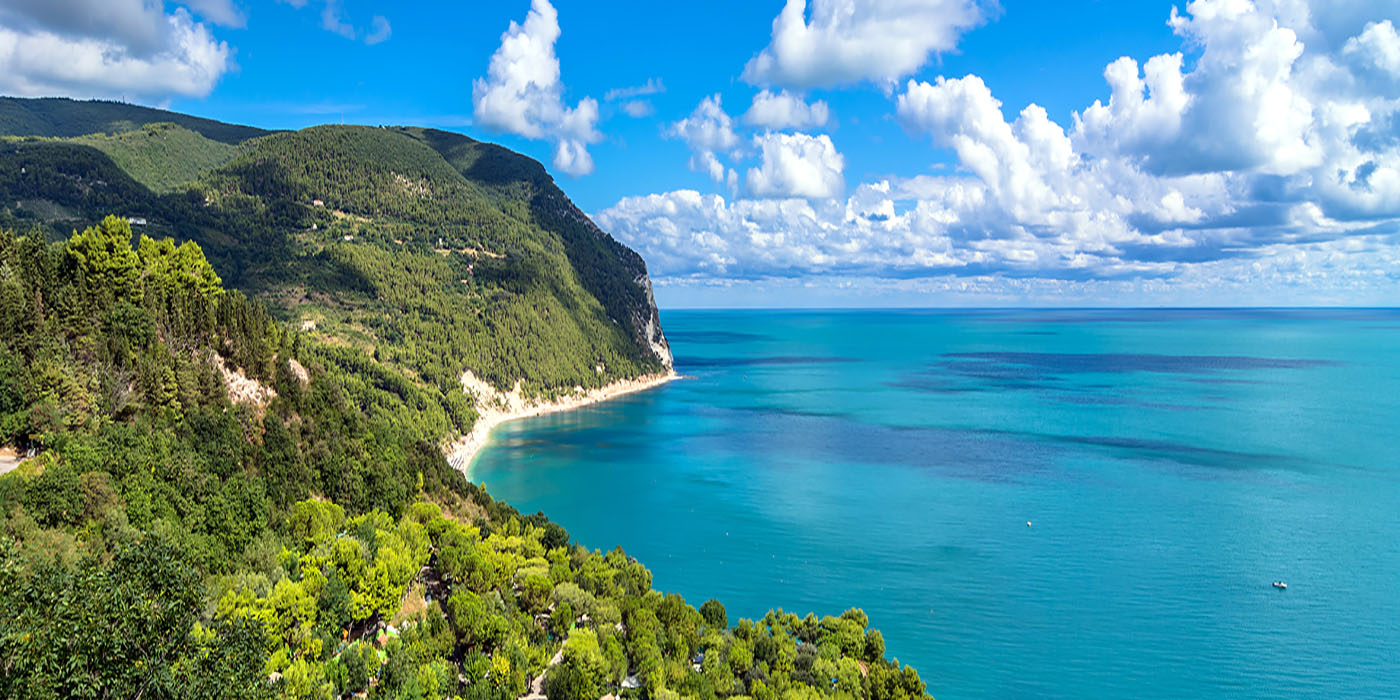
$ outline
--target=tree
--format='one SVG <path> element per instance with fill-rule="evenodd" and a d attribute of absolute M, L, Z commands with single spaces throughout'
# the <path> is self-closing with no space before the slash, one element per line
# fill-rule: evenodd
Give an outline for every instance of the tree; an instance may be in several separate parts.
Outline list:
<path fill-rule="evenodd" d="M 531 613 L 541 612 L 547 605 L 553 586 L 549 578 L 539 575 L 528 575 L 521 583 L 521 594 L 522 602 Z"/>
<path fill-rule="evenodd" d="M 113 697 L 176 698 L 198 688 L 221 688 L 221 696 L 258 697 L 264 653 L 257 630 L 232 622 L 207 629 L 195 626 L 203 604 L 203 586 L 185 554 L 177 547 L 151 535 L 132 545 L 119 547 L 108 565 L 96 558 L 86 558 L 71 568 L 58 564 L 43 565 L 21 580 L 0 573 L 0 628 L 6 632 L 0 640 L 0 661 L 7 670 L 0 678 L 0 697 L 48 698 L 89 697 L 96 688 Z M 12 570 L 18 564 L 13 553 L 0 554 L 0 570 Z"/>
<path fill-rule="evenodd" d="M 21 359 L 0 345 L 0 444 L 18 444 L 24 440 L 28 431 L 28 374 Z"/>
<path fill-rule="evenodd" d="M 105 291 L 111 295 L 111 299 L 129 299 L 139 303 L 139 260 L 131 245 L 132 232 L 129 223 L 124 219 L 114 216 L 106 216 L 99 225 L 85 229 L 81 233 L 75 232 L 68 242 L 67 252 L 92 289 Z"/>
<path fill-rule="evenodd" d="M 712 598 L 703 603 L 699 611 L 701 616 L 709 627 L 713 629 L 724 630 L 728 628 L 726 611 L 723 605 L 717 600 Z"/>
<path fill-rule="evenodd" d="M 449 617 L 457 634 L 459 643 L 488 654 L 498 647 L 506 638 L 509 632 L 509 627 L 505 620 L 488 612 L 480 596 L 470 591 L 458 589 L 449 597 L 447 606 Z"/>
<path fill-rule="evenodd" d="M 548 673 L 547 693 L 551 700 L 595 700 L 602 695 L 604 686 L 610 675 L 610 664 L 599 645 L 597 634 L 590 629 L 576 629 L 563 644 L 563 661 Z"/>
<path fill-rule="evenodd" d="M 557 637 L 561 637 L 565 636 L 573 625 L 576 619 L 575 613 L 573 607 L 567 602 L 561 602 L 556 604 L 554 610 L 550 613 L 549 628 L 551 633 Z"/>
<path fill-rule="evenodd" d="M 295 503 L 289 516 L 291 530 L 293 534 L 300 537 L 308 546 L 328 540 L 338 532 L 345 521 L 345 510 L 339 505 L 331 502 L 315 500 L 305 500 Z"/>
<path fill-rule="evenodd" d="M 223 294 L 222 281 L 207 260 L 198 244 L 192 241 L 187 241 L 177 247 L 171 239 L 154 240 L 142 234 L 137 249 L 137 256 L 141 264 L 146 291 L 168 295 L 183 290 L 195 291 L 202 298 L 208 300 Z"/>
<path fill-rule="evenodd" d="M 882 633 L 878 630 L 871 630 L 866 634 L 865 649 L 865 660 L 872 663 L 882 659 L 885 651 L 885 644 Z"/>

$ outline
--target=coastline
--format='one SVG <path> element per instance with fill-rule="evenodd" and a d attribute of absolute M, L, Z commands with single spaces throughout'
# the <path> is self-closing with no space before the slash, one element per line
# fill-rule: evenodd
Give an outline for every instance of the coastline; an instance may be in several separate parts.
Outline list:
<path fill-rule="evenodd" d="M 551 401 L 528 402 L 521 396 L 519 382 L 510 393 L 501 392 L 468 372 L 464 373 L 461 380 L 465 392 L 475 397 L 478 417 L 469 433 L 450 443 L 446 448 L 448 463 L 463 474 L 470 481 L 472 477 L 471 468 L 476 456 L 489 442 L 490 434 L 497 426 L 510 421 L 573 410 L 653 388 L 682 377 L 673 370 L 657 373 L 617 381 L 598 388 L 585 391 L 579 390 L 573 395 Z"/>

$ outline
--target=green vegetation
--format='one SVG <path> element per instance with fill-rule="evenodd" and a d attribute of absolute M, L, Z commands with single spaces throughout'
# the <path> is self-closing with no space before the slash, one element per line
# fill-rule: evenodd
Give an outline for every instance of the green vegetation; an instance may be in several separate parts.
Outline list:
<path fill-rule="evenodd" d="M 0 481 L 0 696 L 42 698 L 85 696 L 148 697 L 425 698 L 513 699 L 540 685 L 551 700 L 595 700 L 606 692 L 646 700 L 818 700 L 918 700 L 927 696 L 915 671 L 884 659 L 884 643 L 860 610 L 821 619 L 774 612 L 730 626 L 722 604 L 709 600 L 700 609 L 651 589 L 651 573 L 619 549 L 605 554 L 570 543 L 567 532 L 540 514 L 526 517 L 492 499 L 449 467 L 431 439 L 445 429 L 416 385 L 382 373 L 353 348 L 318 346 L 270 317 L 262 305 L 224 287 L 198 245 L 133 236 L 125 219 L 111 217 L 62 241 L 47 244 L 41 231 L 0 235 L 0 414 L 5 442 L 43 451 Z"/>
<path fill-rule="evenodd" d="M 274 134 L 116 103 L 0 99 L 0 445 L 35 454 L 0 480 L 0 697 L 460 698 L 510 700 L 538 690 L 558 700 L 594 700 L 606 693 L 639 700 L 919 700 L 927 696 L 915 671 L 885 659 L 883 642 L 859 610 L 821 619 L 778 613 L 732 625 L 718 600 L 700 607 L 651 589 L 651 573 L 620 550 L 590 552 L 542 514 L 526 516 L 493 499 L 446 463 L 441 446 L 477 418 L 458 381 L 466 369 L 504 389 L 519 381 L 529 394 L 553 395 L 665 368 L 669 361 L 641 259 L 592 225 L 534 161 L 453 133 L 407 128 L 326 127 Z"/>
<path fill-rule="evenodd" d="M 76 137 L 92 134 L 112 134 L 139 129 L 142 125 L 164 122 L 173 123 L 200 134 L 206 138 L 232 145 L 270 132 L 252 127 L 227 124 L 211 120 L 118 102 L 101 100 L 77 101 L 65 98 L 50 98 L 32 99 L 0 97 L 0 136 Z"/>
<path fill-rule="evenodd" d="M 0 225 L 25 230 L 38 223 L 52 241 L 112 213 L 145 222 L 143 233 L 197 241 L 226 284 L 263 301 L 276 317 L 304 329 L 315 343 L 356 349 L 380 370 L 406 377 L 456 419 L 464 415 L 460 378 L 466 369 L 505 391 L 519 381 L 527 395 L 555 396 L 664 369 L 670 361 L 641 258 L 596 228 L 557 188 L 540 164 L 500 148 L 447 132 L 410 128 L 324 127 L 266 135 L 230 144 L 176 116 L 161 112 L 161 122 L 108 134 L 38 138 L 56 130 L 8 128 L 13 135 L 0 143 Z M 125 105 L 9 100 L 0 104 L 54 112 L 61 106 L 116 109 Z M 85 125 L 92 120 L 78 113 L 64 119 Z"/>
<path fill-rule="evenodd" d="M 90 146 L 104 153 L 120 168 L 157 195 L 178 192 L 196 183 L 199 177 L 230 161 L 238 150 L 237 146 L 207 138 L 198 133 L 169 122 L 148 124 L 139 129 L 112 134 L 91 134 L 70 139 L 72 143 Z"/>

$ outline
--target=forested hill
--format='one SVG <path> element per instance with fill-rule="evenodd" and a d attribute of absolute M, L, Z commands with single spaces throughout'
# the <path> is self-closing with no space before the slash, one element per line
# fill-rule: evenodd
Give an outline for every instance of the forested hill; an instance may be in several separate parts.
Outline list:
<path fill-rule="evenodd" d="M 507 391 L 518 380 L 528 395 L 554 395 L 666 369 L 670 358 L 642 258 L 600 230 L 570 202 L 537 161 L 454 133 L 414 128 L 331 126 L 273 133 L 116 103 L 3 98 L 0 109 L 0 225 L 24 232 L 37 225 L 54 241 L 112 214 L 130 218 L 141 233 L 198 242 L 225 284 L 259 299 L 313 342 L 345 347 L 426 389 L 464 427 L 460 378 L 465 369 Z"/>
<path fill-rule="evenodd" d="M 620 550 L 589 550 L 541 514 L 524 516 L 465 480 L 440 452 L 444 437 L 471 426 L 475 410 L 457 380 L 463 370 L 547 394 L 665 368 L 670 363 L 641 259 L 590 224 L 532 160 L 457 135 L 420 129 L 328 127 L 221 140 L 187 119 L 134 125 L 121 105 L 10 101 L 57 123 L 117 124 L 116 130 L 62 137 L 19 135 L 0 145 L 0 698 L 345 698 L 625 700 L 926 700 L 917 672 L 886 658 L 884 640 L 858 608 L 820 618 L 777 611 L 732 623 L 718 600 L 696 606 L 651 588 L 651 573 Z"/>
<path fill-rule="evenodd" d="M 525 517 L 490 497 L 448 466 L 435 441 L 445 426 L 428 391 L 348 347 L 316 342 L 269 316 L 264 305 L 224 286 L 197 244 L 134 235 L 126 218 L 112 217 L 52 244 L 41 233 L 0 232 L 0 450 L 0 585 L 0 698 L 392 698 L 512 700 L 543 691 L 550 700 L 598 700 L 604 693 L 643 700 L 923 700 L 925 687 L 913 670 L 886 659 L 883 639 L 858 609 L 820 619 L 773 611 L 758 621 L 731 622 L 717 600 L 697 607 L 652 589 L 650 572 L 618 549 L 606 554 L 569 543 L 568 533 L 539 514 Z M 38 453 L 15 466 L 18 451 Z"/>
<path fill-rule="evenodd" d="M 110 134 L 132 131 L 147 123 L 174 123 L 212 140 L 232 145 L 270 132 L 258 128 L 228 124 L 207 119 L 113 101 L 77 101 L 66 98 L 41 98 L 33 99 L 0 97 L 0 136 L 76 137 L 92 134 Z"/>

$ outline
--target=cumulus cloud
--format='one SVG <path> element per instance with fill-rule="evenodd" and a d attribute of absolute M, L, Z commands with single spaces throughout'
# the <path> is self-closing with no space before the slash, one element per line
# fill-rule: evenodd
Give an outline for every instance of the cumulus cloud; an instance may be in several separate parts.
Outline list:
<path fill-rule="evenodd" d="M 1365 66 L 1377 68 L 1392 77 L 1400 78 L 1400 38 L 1393 23 L 1388 19 L 1382 21 L 1368 23 L 1362 33 L 1349 39 L 1343 48 L 1343 55 L 1360 58 Z"/>
<path fill-rule="evenodd" d="M 501 38 L 501 45 L 491 58 L 487 77 L 473 81 L 474 116 L 477 124 L 496 131 L 511 133 L 533 139 L 548 139 L 555 143 L 554 166 L 565 173 L 577 176 L 593 172 L 595 166 L 586 146 L 600 141 L 603 136 L 595 129 L 599 117 L 597 100 L 584 98 L 572 108 L 564 104 L 559 62 L 554 51 L 554 46 L 561 33 L 556 9 L 546 0 L 533 0 L 531 9 L 523 25 L 513 21 Z"/>
<path fill-rule="evenodd" d="M 66 2 L 41 2 L 37 0 L 14 0 L 0 7 L 0 91 L 23 95 L 66 95 L 80 97 L 113 97 L 128 95 L 161 100 L 172 95 L 205 96 L 233 66 L 229 45 L 219 40 L 183 6 L 166 13 L 161 4 L 135 0 L 70 0 Z"/>
<path fill-rule="evenodd" d="M 860 184 L 846 197 L 812 195 L 773 185 L 779 178 L 754 179 L 745 194 L 770 198 L 732 200 L 685 191 L 626 198 L 598 218 L 651 259 L 657 274 L 681 279 L 799 277 L 817 275 L 982 280 L 1015 287 L 1015 280 L 1045 279 L 1045 288 L 1135 289 L 1146 298 L 1185 299 L 1215 283 L 1234 290 L 1268 290 L 1283 301 L 1315 291 L 1315 301 L 1397 299 L 1400 279 L 1400 94 L 1390 69 L 1399 48 L 1390 19 L 1358 17 L 1344 33 L 1332 12 L 1295 0 L 1195 0 L 1170 16 L 1170 25 L 1181 38 L 1184 52 L 1112 61 L 1103 72 L 1109 93 L 1060 124 L 1032 103 L 1008 119 L 1001 103 L 978 75 L 908 81 L 895 99 L 896 116 L 911 134 L 955 155 L 960 172 L 887 179 Z M 773 163 L 783 163 L 778 140 L 773 141 Z"/>
<path fill-rule="evenodd" d="M 839 196 L 844 188 L 843 171 L 844 159 L 827 135 L 813 136 L 801 133 L 768 133 L 754 137 L 753 143 L 761 151 L 761 164 L 748 170 L 745 183 L 750 196 L 769 198 L 829 198 Z"/>
<path fill-rule="evenodd" d="M 933 53 L 952 50 L 963 33 L 985 21 L 985 13 L 974 0 L 813 0 L 808 21 L 806 0 L 789 0 L 773 22 L 771 43 L 746 64 L 742 78 L 751 84 L 784 86 L 802 89 L 870 81 L 888 86 L 923 67 Z"/>
<path fill-rule="evenodd" d="M 825 126 L 830 117 L 830 110 L 825 102 L 819 100 L 809 104 L 800 97 L 785 90 L 775 93 L 768 90 L 762 90 L 754 97 L 752 105 L 743 117 L 744 123 L 773 130 L 790 129 L 807 129 Z"/>
<path fill-rule="evenodd" d="M 739 145 L 739 138 L 733 127 L 733 120 L 723 109 L 720 95 L 716 94 L 702 99 L 690 116 L 670 125 L 666 132 L 668 136 L 683 139 L 693 152 L 688 165 L 694 171 L 708 174 L 715 182 L 724 182 L 726 178 L 726 167 L 719 157 L 721 153 L 733 151 Z"/>
<path fill-rule="evenodd" d="M 233 0 L 186 0 L 182 3 L 199 17 L 206 21 L 216 25 L 238 28 L 246 27 L 246 19 L 239 8 L 234 4 Z"/>

